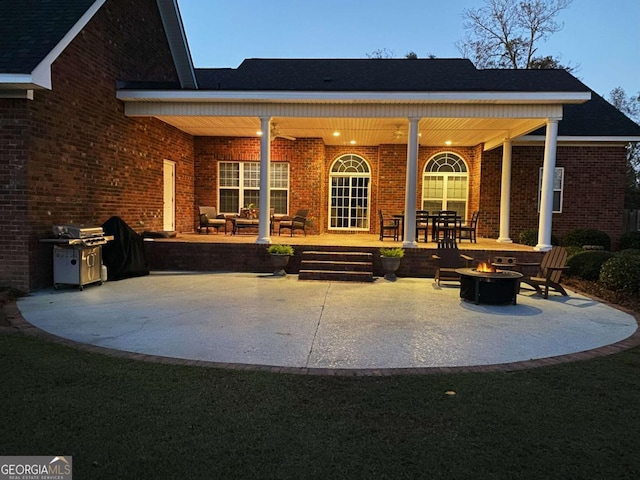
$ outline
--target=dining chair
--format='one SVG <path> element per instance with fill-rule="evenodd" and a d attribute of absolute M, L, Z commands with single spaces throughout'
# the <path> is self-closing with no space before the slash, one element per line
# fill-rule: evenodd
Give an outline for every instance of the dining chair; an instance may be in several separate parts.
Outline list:
<path fill-rule="evenodd" d="M 392 238 L 396 241 L 399 239 L 399 219 L 395 218 L 389 219 L 391 220 L 386 220 L 383 214 L 383 210 L 379 210 L 380 238 L 381 242 L 385 237 Z M 389 234 L 386 233 L 389 232 Z"/>
<path fill-rule="evenodd" d="M 442 233 L 442 238 L 451 238 L 456 242 L 458 228 L 460 220 L 460 218 L 455 210 L 442 210 L 438 212 L 438 216 L 434 223 L 434 228 L 433 237 L 434 241 L 440 240 Z"/>
<path fill-rule="evenodd" d="M 428 227 L 429 221 L 429 214 L 427 210 L 416 210 L 416 241 L 419 241 L 420 232 L 424 230 L 424 238 L 425 244 L 427 241 L 427 236 L 429 225 Z"/>
<path fill-rule="evenodd" d="M 476 234 L 477 230 L 477 226 L 479 218 L 481 211 L 473 211 L 471 219 L 467 225 L 461 225 L 458 229 L 458 240 L 467 239 L 473 243 L 477 243 L 477 236 Z"/>

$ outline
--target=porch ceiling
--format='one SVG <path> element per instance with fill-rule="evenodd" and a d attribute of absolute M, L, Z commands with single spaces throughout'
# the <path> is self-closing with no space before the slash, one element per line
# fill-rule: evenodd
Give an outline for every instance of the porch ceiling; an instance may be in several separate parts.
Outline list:
<path fill-rule="evenodd" d="M 387 118 L 296 117 L 273 117 L 272 122 L 283 136 L 298 138 L 321 138 L 325 144 L 335 146 L 355 144 L 360 145 L 407 144 L 408 122 L 407 117 Z M 501 143 L 506 138 L 516 138 L 544 126 L 546 120 L 539 118 L 422 118 L 419 123 L 420 145 L 427 146 L 474 146 L 485 143 L 485 148 L 493 148 Z M 258 117 L 173 115 L 154 115 L 159 119 L 191 135 L 200 136 L 258 137 L 257 133 L 260 129 L 260 121 Z M 333 134 L 339 132 L 339 137 Z"/>

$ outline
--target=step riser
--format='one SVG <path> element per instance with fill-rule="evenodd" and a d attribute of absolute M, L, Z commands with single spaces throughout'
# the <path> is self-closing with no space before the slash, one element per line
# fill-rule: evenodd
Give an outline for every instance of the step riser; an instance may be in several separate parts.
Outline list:
<path fill-rule="evenodd" d="M 327 252 L 307 251 L 303 253 L 300 265 L 299 280 L 347 281 L 358 282 L 371 282 L 374 280 L 373 273 L 373 257 L 371 253 L 357 252 Z"/>
<path fill-rule="evenodd" d="M 356 272 L 334 271 L 307 271 L 301 270 L 298 275 L 299 280 L 308 280 L 331 281 L 340 281 L 363 282 L 373 282 L 374 278 L 372 272 Z"/>
<path fill-rule="evenodd" d="M 320 270 L 339 271 L 372 272 L 372 264 L 367 262 L 353 262 L 331 261 L 302 260 L 300 266 L 300 270 Z"/>

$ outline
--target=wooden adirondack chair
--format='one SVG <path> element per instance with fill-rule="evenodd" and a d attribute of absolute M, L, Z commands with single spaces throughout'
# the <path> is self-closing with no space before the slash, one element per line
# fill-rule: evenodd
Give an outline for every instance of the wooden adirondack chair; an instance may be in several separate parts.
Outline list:
<path fill-rule="evenodd" d="M 456 243 L 455 238 L 446 238 L 438 241 L 437 249 L 437 253 L 432 255 L 432 259 L 437 260 L 437 268 L 435 274 L 435 281 L 439 287 L 441 282 L 446 280 L 455 281 L 460 281 L 460 275 L 455 270 L 459 268 L 468 267 L 473 260 L 473 258 L 460 253 Z"/>
<path fill-rule="evenodd" d="M 564 289 L 559 283 L 563 272 L 569 268 L 566 266 L 567 256 L 567 251 L 562 247 L 557 246 L 545 253 L 541 263 L 518 263 L 520 270 L 525 276 L 521 279 L 521 283 L 526 283 L 531 286 L 547 300 L 550 288 L 560 293 L 564 296 L 568 295 Z M 538 267 L 537 274 L 528 277 L 522 267 Z M 544 286 L 544 292 L 541 290 Z"/>

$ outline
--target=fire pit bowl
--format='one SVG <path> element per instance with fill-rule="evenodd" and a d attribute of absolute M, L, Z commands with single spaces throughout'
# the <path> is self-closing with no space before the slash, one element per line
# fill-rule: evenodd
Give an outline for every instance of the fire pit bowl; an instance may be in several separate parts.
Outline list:
<path fill-rule="evenodd" d="M 490 267 L 484 268 L 466 268 L 456 269 L 456 273 L 460 275 L 461 288 L 460 289 L 460 298 L 473 302 L 477 304 L 483 303 L 488 304 L 516 304 L 517 294 L 519 290 L 519 282 L 523 275 L 519 272 L 498 270 Z"/>

